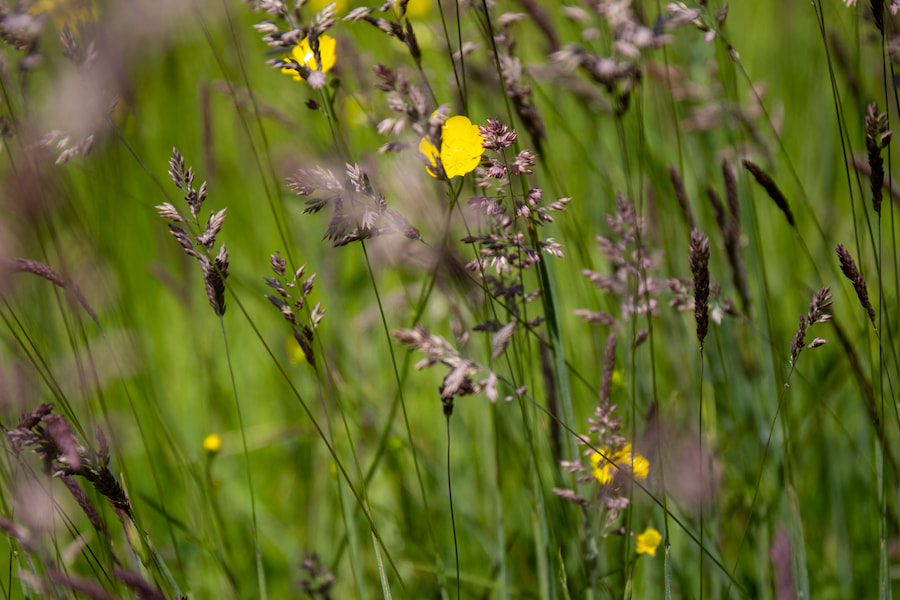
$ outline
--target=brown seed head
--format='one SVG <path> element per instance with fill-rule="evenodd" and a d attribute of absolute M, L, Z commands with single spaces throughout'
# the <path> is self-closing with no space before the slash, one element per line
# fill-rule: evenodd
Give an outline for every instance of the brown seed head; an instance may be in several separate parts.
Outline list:
<path fill-rule="evenodd" d="M 695 317 L 697 325 L 697 337 L 702 347 L 703 342 L 708 330 L 708 307 L 710 287 L 709 280 L 709 270 L 708 266 L 710 253 L 708 238 L 696 229 L 691 232 L 690 253 L 690 265 L 693 276 L 694 290 Z"/>
<path fill-rule="evenodd" d="M 761 186 L 765 189 L 768 194 L 785 215 L 789 223 L 792 227 L 796 227 L 795 220 L 786 198 L 769 175 L 762 170 L 759 166 L 749 160 L 745 160 L 741 163 L 754 177 Z"/>
<path fill-rule="evenodd" d="M 868 106 L 865 122 L 865 130 L 868 161 L 871 173 L 870 180 L 873 208 L 878 215 L 881 211 L 883 181 L 885 176 L 881 152 L 889 144 L 892 132 L 887 130 L 888 118 L 886 113 L 877 114 L 877 104 L 873 103 Z"/>
<path fill-rule="evenodd" d="M 685 220 L 689 225 L 691 229 L 695 229 L 695 224 L 694 217 L 691 210 L 685 189 L 683 180 L 673 164 L 668 167 L 669 176 L 674 188 L 675 196 Z"/>
<path fill-rule="evenodd" d="M 874 309 L 869 299 L 867 288 L 864 277 L 857 267 L 852 257 L 843 245 L 838 245 L 836 249 L 843 274 L 850 280 L 854 287 L 861 305 L 867 313 L 874 327 L 876 326 Z"/>
<path fill-rule="evenodd" d="M 606 343 L 602 361 L 602 369 L 601 382 L 600 399 L 601 403 L 608 402 L 610 398 L 612 381 L 614 369 L 617 340 L 615 333 L 610 333 Z"/>

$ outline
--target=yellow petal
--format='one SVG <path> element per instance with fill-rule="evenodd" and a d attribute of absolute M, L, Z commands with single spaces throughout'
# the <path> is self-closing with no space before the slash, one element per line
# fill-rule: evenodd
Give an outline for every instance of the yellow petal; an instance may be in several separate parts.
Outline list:
<path fill-rule="evenodd" d="M 419 152 L 427 158 L 431 165 L 425 168 L 432 177 L 437 177 L 435 170 L 437 166 L 437 159 L 439 154 L 437 148 L 429 141 L 427 136 L 421 139 L 419 145 Z"/>
<path fill-rule="evenodd" d="M 333 37 L 323 34 L 318 37 L 319 48 L 319 52 L 322 63 L 321 73 L 326 73 L 332 69 L 336 62 L 336 41 Z M 291 57 L 301 65 L 313 71 L 318 70 L 318 64 L 311 46 L 308 37 L 300 41 L 297 45 L 292 48 Z M 281 68 L 282 73 L 290 75 L 297 81 L 303 80 L 300 74 L 297 70 L 288 68 Z"/>
<path fill-rule="evenodd" d="M 473 125 L 466 116 L 454 116 L 447 120 L 442 127 L 442 141 L 440 157 L 448 178 L 466 174 L 474 170 L 478 166 L 484 149 L 482 145 L 483 139 L 477 125 Z"/>
<path fill-rule="evenodd" d="M 613 480 L 613 467 L 605 457 L 598 452 L 594 452 L 590 458 L 591 464 L 593 469 L 592 474 L 602 485 L 607 485 Z M 608 456 L 609 450 L 607 447 L 602 453 Z"/>
<path fill-rule="evenodd" d="M 652 528 L 648 528 L 642 533 L 635 536 L 636 542 L 636 552 L 639 554 L 648 554 L 655 557 L 655 552 L 661 541 L 661 536 L 659 532 Z"/>

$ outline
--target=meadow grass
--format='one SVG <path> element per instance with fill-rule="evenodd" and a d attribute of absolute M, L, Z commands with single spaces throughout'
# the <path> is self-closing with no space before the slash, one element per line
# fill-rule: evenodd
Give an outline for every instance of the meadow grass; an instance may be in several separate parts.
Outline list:
<path fill-rule="evenodd" d="M 0 5 L 0 121 L 3 186 L 0 227 L 0 423 L 4 430 L 0 490 L 2 598 L 803 598 L 892 597 L 900 545 L 897 303 L 900 293 L 891 126 L 900 111 L 896 88 L 898 2 L 698 3 L 414 0 L 367 7 L 347 2 L 113 2 L 42 0 Z"/>

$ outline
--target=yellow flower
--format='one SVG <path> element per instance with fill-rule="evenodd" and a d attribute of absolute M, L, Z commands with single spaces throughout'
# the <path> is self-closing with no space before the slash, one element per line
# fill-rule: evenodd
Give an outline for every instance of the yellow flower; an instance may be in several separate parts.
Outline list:
<path fill-rule="evenodd" d="M 216 434 L 210 434 L 204 439 L 203 443 L 203 447 L 206 452 L 212 454 L 216 454 L 221 451 L 222 443 L 222 439 L 220 435 Z"/>
<path fill-rule="evenodd" d="M 634 452 L 631 444 L 626 443 L 619 449 L 614 451 L 610 448 L 605 448 L 602 453 L 595 452 L 591 455 L 590 460 L 593 471 L 593 476 L 603 485 L 609 484 L 618 470 L 623 469 L 631 470 L 637 479 L 646 479 L 649 473 L 649 461 L 638 453 Z M 610 460 L 616 464 L 618 468 L 610 463 Z"/>
<path fill-rule="evenodd" d="M 429 140 L 427 136 L 422 138 L 419 145 L 419 152 L 427 158 L 430 164 L 426 168 L 429 174 L 436 178 L 440 177 L 439 160 L 447 179 L 466 174 L 474 170 L 479 164 L 483 150 L 483 138 L 477 125 L 473 125 L 466 116 L 455 116 L 450 118 L 441 127 L 441 145 L 440 152 Z"/>
<path fill-rule="evenodd" d="M 640 479 L 647 479 L 649 472 L 649 461 L 637 452 L 632 453 L 631 445 L 627 445 L 628 450 L 627 455 L 623 455 L 622 462 L 632 468 L 635 476 Z"/>
<path fill-rule="evenodd" d="M 644 532 L 635 536 L 637 546 L 635 551 L 639 554 L 648 554 L 654 557 L 657 549 L 657 548 L 661 542 L 661 536 L 659 532 L 652 528 L 647 528 Z"/>
<path fill-rule="evenodd" d="M 314 53 L 309 43 L 309 37 L 305 38 L 292 49 L 291 57 L 301 65 L 313 71 L 321 70 L 323 74 L 331 70 L 336 61 L 336 41 L 333 37 L 323 34 L 318 37 L 319 49 L 320 56 L 322 63 L 320 70 Z M 300 81 L 304 78 L 298 70 L 285 67 L 283 67 L 280 72 L 292 76 L 295 81 Z"/>

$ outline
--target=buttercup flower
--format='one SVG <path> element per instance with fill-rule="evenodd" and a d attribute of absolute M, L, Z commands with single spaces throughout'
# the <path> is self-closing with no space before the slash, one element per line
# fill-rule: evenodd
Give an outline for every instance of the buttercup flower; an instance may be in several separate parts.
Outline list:
<path fill-rule="evenodd" d="M 323 34 L 318 37 L 319 51 L 322 63 L 320 70 L 313 51 L 310 45 L 308 37 L 300 41 L 292 50 L 291 57 L 301 66 L 305 67 L 311 71 L 320 71 L 324 74 L 331 70 L 336 61 L 336 41 L 333 37 Z M 304 77 L 299 70 L 286 67 L 282 67 L 281 72 L 292 76 L 295 81 L 302 81 Z"/>
<path fill-rule="evenodd" d="M 661 542 L 661 536 L 659 532 L 652 528 L 647 528 L 644 532 L 635 536 L 637 546 L 635 551 L 639 554 L 648 554 L 655 557 L 656 550 Z"/>
<path fill-rule="evenodd" d="M 222 444 L 222 439 L 220 435 L 216 434 L 210 434 L 204 439 L 203 443 L 203 447 L 206 452 L 212 454 L 216 454 L 221 450 Z"/>
<path fill-rule="evenodd" d="M 595 452 L 591 455 L 590 459 L 594 477 L 603 485 L 609 484 L 618 470 L 614 465 L 609 462 L 611 460 L 621 469 L 633 470 L 634 476 L 640 479 L 646 479 L 649 472 L 649 461 L 638 453 L 634 452 L 631 444 L 626 444 L 615 451 L 607 447 L 602 453 Z"/>
<path fill-rule="evenodd" d="M 419 152 L 427 158 L 430 164 L 426 166 L 428 173 L 436 178 L 441 176 L 438 161 L 443 168 L 443 172 L 447 179 L 466 174 L 474 170 L 478 166 L 484 149 L 482 145 L 483 138 L 477 125 L 473 125 L 466 116 L 454 116 L 445 121 L 441 129 L 441 145 L 440 150 L 429 140 L 427 136 L 422 138 L 419 145 Z"/>

